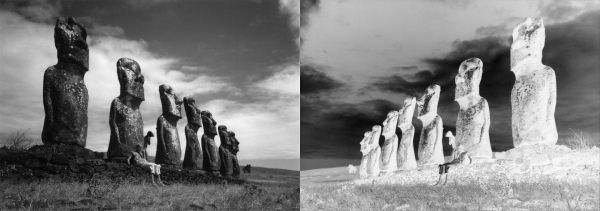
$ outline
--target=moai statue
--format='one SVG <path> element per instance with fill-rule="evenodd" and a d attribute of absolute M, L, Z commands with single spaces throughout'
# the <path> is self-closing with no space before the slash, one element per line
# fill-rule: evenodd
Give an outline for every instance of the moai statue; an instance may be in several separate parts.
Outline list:
<path fill-rule="evenodd" d="M 539 144 L 545 144 L 552 145 L 556 144 L 558 136 L 556 126 L 554 114 L 556 105 L 556 77 L 553 69 L 542 64 L 542 55 L 545 39 L 545 30 L 542 18 L 537 19 L 527 18 L 524 22 L 520 24 L 514 29 L 512 34 L 513 42 L 511 46 L 511 70 L 515 75 L 516 80 L 511 93 L 512 117 L 512 131 L 513 143 L 515 147 L 526 145 Z"/>
<path fill-rule="evenodd" d="M 359 174 L 360 178 L 364 178 L 368 177 L 367 169 L 368 169 L 369 156 L 369 152 L 371 151 L 370 147 L 371 145 L 369 143 L 371 139 L 372 131 L 366 131 L 363 138 L 360 143 L 361 148 L 360 149 L 361 152 L 363 156 L 361 160 L 361 163 L 359 167 Z"/>
<path fill-rule="evenodd" d="M 437 114 L 437 110 L 440 93 L 440 86 L 435 84 L 434 84 L 427 87 L 426 92 L 417 102 L 418 108 L 418 118 L 422 123 L 423 127 L 422 127 L 418 149 L 418 165 L 421 166 L 426 165 L 443 164 L 444 160 L 442 140 L 443 132 L 443 125 L 441 117 Z"/>
<path fill-rule="evenodd" d="M 398 121 L 398 111 L 392 111 L 387 114 L 387 118 L 383 121 L 383 128 L 382 135 L 385 139 L 385 140 L 381 149 L 382 153 L 381 162 L 381 172 L 386 174 L 394 172 L 397 168 L 397 159 L 398 139 L 398 135 L 397 137 L 396 132 Z"/>
<path fill-rule="evenodd" d="M 162 107 L 162 115 L 158 117 L 157 124 L 157 150 L 156 152 L 155 163 L 164 165 L 177 166 L 181 165 L 181 148 L 177 126 L 177 122 L 182 118 L 181 113 L 181 106 L 182 102 L 176 94 L 175 96 L 174 90 L 168 84 L 163 84 L 159 86 L 159 90 Z"/>
<path fill-rule="evenodd" d="M 365 132 L 363 140 L 361 142 L 361 151 L 363 155 L 359 171 L 360 178 L 370 177 L 368 176 L 374 177 L 378 176 L 380 172 L 381 158 L 381 149 L 379 145 L 379 139 L 381 135 L 381 126 L 377 125 L 372 127 L 372 131 Z"/>
<path fill-rule="evenodd" d="M 217 122 L 212 118 L 212 114 L 208 111 L 202 111 L 201 115 L 204 132 L 201 139 L 201 146 L 203 153 L 203 166 L 204 170 L 213 174 L 214 175 L 219 175 L 220 168 L 219 157 L 219 148 L 216 144 L 214 138 L 217 134 L 217 127 L 216 129 Z"/>
<path fill-rule="evenodd" d="M 144 77 L 141 72 L 141 68 L 137 62 L 128 58 L 121 58 L 116 62 L 118 79 L 120 86 L 120 95 L 113 100 L 110 107 L 109 119 L 110 133 L 110 137 L 107 155 L 110 160 L 124 162 L 130 157 L 132 151 L 136 150 L 136 146 L 144 146 L 143 122 L 141 113 L 139 109 L 141 104 L 144 100 Z"/>
<path fill-rule="evenodd" d="M 233 175 L 233 154 L 231 151 L 233 147 L 233 144 L 226 126 L 225 125 L 222 125 L 218 126 L 218 131 L 221 143 L 220 148 L 219 146 L 220 164 L 220 172 L 222 176 L 228 176 L 228 177 Z"/>
<path fill-rule="evenodd" d="M 490 115 L 488 103 L 484 98 L 479 95 L 479 85 L 481 80 L 483 63 L 479 58 L 471 58 L 462 62 L 459 68 L 458 73 L 455 78 L 456 87 L 455 92 L 455 100 L 460 106 L 456 122 L 456 145 L 461 147 L 474 162 L 485 161 L 489 161 L 492 157 L 492 153 L 489 134 L 490 120 Z"/>
<path fill-rule="evenodd" d="M 367 172 L 369 176 L 374 177 L 375 177 L 379 176 L 380 172 L 381 162 L 381 148 L 379 145 L 379 141 L 381 136 L 382 128 L 382 127 L 378 125 L 374 125 L 372 129 L 372 134 L 370 138 L 369 143 L 371 151 L 369 153 L 369 160 L 367 168 Z"/>
<path fill-rule="evenodd" d="M 88 46 L 86 42 L 87 33 L 85 28 L 76 22 L 72 17 L 66 19 L 62 18 L 58 18 L 54 29 L 54 38 L 58 61 L 57 64 L 46 69 L 43 79 L 43 101 L 45 116 L 44 124 L 41 137 L 43 143 L 47 145 L 60 144 L 76 145 L 81 147 L 85 147 L 87 134 L 88 120 L 87 112 L 88 106 L 88 92 L 84 80 L 84 75 L 89 70 L 88 63 L 89 55 Z"/>
<path fill-rule="evenodd" d="M 236 137 L 234 132 L 233 131 L 229 131 L 229 136 L 231 141 L 233 145 L 232 146 L 233 160 L 233 176 L 235 177 L 239 177 L 240 173 L 240 168 L 237 156 L 237 154 L 239 151 L 239 144 L 240 144 Z"/>
<path fill-rule="evenodd" d="M 198 137 L 197 132 L 202 126 L 201 110 L 196 107 L 194 99 L 189 97 L 184 97 L 183 100 L 188 123 L 185 127 L 186 147 L 182 166 L 184 169 L 197 170 L 203 169 L 203 156 L 202 151 Z"/>
<path fill-rule="evenodd" d="M 417 166 L 414 150 L 413 144 L 413 140 L 415 129 L 412 123 L 412 118 L 414 114 L 415 107 L 416 101 L 415 97 L 410 97 L 404 100 L 404 104 L 399 113 L 398 122 L 398 127 L 402 133 L 398 148 L 397 161 L 398 169 L 403 170 L 408 170 L 415 169 Z"/>
<path fill-rule="evenodd" d="M 151 143 L 151 138 L 154 137 L 154 134 L 150 131 L 149 130 L 144 138 L 143 150 L 144 158 L 144 159 L 148 160 L 148 155 L 147 148 Z"/>

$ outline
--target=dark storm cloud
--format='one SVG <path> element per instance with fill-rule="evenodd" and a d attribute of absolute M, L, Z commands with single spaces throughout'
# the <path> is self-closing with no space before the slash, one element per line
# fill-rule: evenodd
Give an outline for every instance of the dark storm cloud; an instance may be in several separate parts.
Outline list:
<path fill-rule="evenodd" d="M 35 0 L 25 0 L 21 1 L 4 1 L 0 2 L 0 9 L 4 9 L 9 11 L 13 11 L 21 15 L 27 19 L 36 22 L 41 22 L 50 23 L 55 21 L 55 18 L 57 18 L 61 9 L 60 1 Z"/>
<path fill-rule="evenodd" d="M 321 71 L 318 70 L 316 66 L 309 65 L 303 64 L 300 68 L 301 72 L 300 77 L 300 85 L 301 95 L 306 96 L 312 94 L 316 94 L 325 91 L 330 91 L 337 88 L 344 86 L 342 83 L 330 77 Z"/>

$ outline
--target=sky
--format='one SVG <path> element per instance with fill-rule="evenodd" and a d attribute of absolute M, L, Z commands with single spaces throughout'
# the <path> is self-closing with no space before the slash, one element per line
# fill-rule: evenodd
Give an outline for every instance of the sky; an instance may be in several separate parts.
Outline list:
<path fill-rule="evenodd" d="M 352 0 L 303 0 L 301 6 L 300 50 L 301 64 L 301 170 L 359 164 L 361 156 L 359 143 L 363 137 L 363 133 L 376 124 L 381 125 L 389 111 L 399 109 L 404 99 L 410 96 L 421 96 L 428 85 L 437 82 L 442 88 L 438 111 L 443 120 L 444 130 L 454 130 L 458 107 L 454 100 L 454 78 L 462 61 L 472 57 L 477 57 L 483 60 L 483 75 L 479 93 L 489 102 L 491 117 L 490 137 L 493 151 L 503 151 L 512 147 L 510 119 L 510 93 L 515 80 L 510 68 L 510 49 L 512 29 L 527 17 L 543 17 L 546 29 L 546 40 L 543 56 L 543 63 L 553 68 L 556 74 L 558 91 L 556 117 L 560 143 L 578 133 L 600 144 L 600 0 L 567 1 L 557 0 L 498 1 L 486 0 L 481 1 L 469 0 L 449 1 L 445 0 L 405 1 L 379 0 L 368 1 Z M 420 122 L 413 119 L 414 126 L 420 131 Z"/>
<path fill-rule="evenodd" d="M 90 67 L 84 79 L 89 93 L 87 149 L 106 152 L 109 140 L 108 114 L 111 101 L 120 94 L 116 71 L 116 61 L 122 57 L 132 58 L 139 63 L 146 80 L 144 85 L 146 98 L 141 107 L 145 131 L 155 131 L 156 118 L 162 113 L 158 89 L 159 84 L 170 84 L 180 97 L 189 96 L 194 97 L 201 110 L 209 110 L 219 125 L 226 125 L 231 131 L 235 131 L 240 144 L 238 158 L 242 164 L 264 163 L 263 166 L 298 170 L 300 153 L 299 34 L 299 2 L 266 0 L 230 1 L 203 0 L 199 1 L 177 0 L 76 1 L 72 0 L 56 1 L 35 0 L 27 1 L 0 0 L 0 73 L 0 133 L 0 140 L 4 140 L 16 131 L 27 130 L 27 136 L 39 141 L 44 117 L 42 98 L 42 79 L 45 68 L 56 64 L 56 50 L 54 46 L 53 30 L 56 17 L 71 16 L 87 28 L 90 53 Z M 186 150 L 184 128 L 187 122 L 184 117 L 178 123 L 182 151 Z M 154 140 L 148 151 L 153 155 L 156 145 Z"/>

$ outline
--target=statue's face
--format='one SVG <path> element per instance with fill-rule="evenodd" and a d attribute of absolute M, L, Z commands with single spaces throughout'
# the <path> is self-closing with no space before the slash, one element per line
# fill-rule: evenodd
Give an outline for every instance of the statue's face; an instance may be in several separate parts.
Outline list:
<path fill-rule="evenodd" d="M 181 114 L 181 106 L 182 102 L 176 94 L 175 96 L 174 90 L 168 85 L 164 84 L 159 86 L 159 90 L 162 106 L 163 111 L 163 115 L 167 114 L 171 115 L 180 119 L 182 117 Z"/>
<path fill-rule="evenodd" d="M 482 68 L 483 64 L 481 60 L 477 58 L 472 58 L 466 60 L 462 62 L 459 68 L 458 73 L 455 78 L 456 87 L 455 90 L 455 99 L 457 100 L 466 96 L 473 93 L 479 95 L 479 84 L 481 80 L 482 72 Z"/>
<path fill-rule="evenodd" d="M 427 87 L 426 92 L 419 100 L 417 103 L 418 107 L 418 116 L 421 116 L 427 114 L 431 112 L 437 113 L 437 106 L 441 89 L 439 85 L 434 84 Z"/>
<path fill-rule="evenodd" d="M 511 46 L 511 71 L 517 62 L 527 58 L 533 58 L 541 62 L 542 54 L 543 49 L 545 41 L 545 29 L 542 18 L 526 18 L 526 20 L 515 27 L 512 34 L 513 42 Z"/>
<path fill-rule="evenodd" d="M 396 111 L 393 111 L 389 112 L 386 119 L 384 120 L 383 125 L 383 135 L 387 138 L 392 137 L 395 133 L 398 121 L 398 112 Z"/>
<path fill-rule="evenodd" d="M 202 120 L 200 110 L 196 107 L 194 98 L 189 97 L 184 97 L 183 99 L 185 111 L 186 113 L 188 124 L 193 125 L 195 129 L 202 127 Z"/>
<path fill-rule="evenodd" d="M 83 66 L 84 70 L 82 71 L 87 71 L 89 67 L 88 63 L 89 61 L 89 52 L 87 42 L 86 44 L 87 33 L 84 27 L 76 22 L 73 18 L 70 17 L 66 19 L 64 18 L 58 18 L 56 22 L 54 32 L 55 46 L 57 50 L 59 61 L 63 60 L 67 60 L 75 62 Z"/>
<path fill-rule="evenodd" d="M 127 94 L 139 99 L 143 101 L 144 99 L 144 86 L 143 88 L 144 81 L 144 77 L 141 73 L 141 69 L 138 63 L 132 59 L 126 58 L 120 58 L 117 63 L 117 72 L 118 78 L 121 88 L 121 94 Z"/>
<path fill-rule="evenodd" d="M 414 111 L 416 103 L 416 98 L 414 97 L 409 97 L 404 100 L 404 102 L 403 106 L 400 111 L 399 118 L 399 124 L 410 123 L 412 122 L 412 118 L 414 114 Z"/>
<path fill-rule="evenodd" d="M 364 136 L 360 143 L 361 147 L 361 151 L 363 154 L 363 155 L 367 153 L 366 149 L 367 149 L 371 136 L 372 132 L 370 131 L 368 131 L 364 133 Z"/>
<path fill-rule="evenodd" d="M 217 135 L 217 126 L 216 128 L 217 123 L 213 118 L 211 113 L 208 111 L 202 111 L 201 114 L 202 119 L 202 123 L 204 127 L 204 132 L 205 134 L 214 136 Z"/>

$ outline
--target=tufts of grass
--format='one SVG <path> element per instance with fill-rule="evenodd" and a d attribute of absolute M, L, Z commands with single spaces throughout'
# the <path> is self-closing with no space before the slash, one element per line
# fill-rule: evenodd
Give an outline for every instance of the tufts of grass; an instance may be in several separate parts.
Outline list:
<path fill-rule="evenodd" d="M 26 135 L 27 133 L 30 129 L 22 129 L 12 132 L 4 141 L 5 145 L 8 146 L 9 149 L 14 150 L 26 150 L 39 143 L 35 139 L 31 138 Z"/>
<path fill-rule="evenodd" d="M 567 146 L 572 149 L 577 150 L 583 150 L 590 149 L 594 146 L 597 145 L 593 142 L 593 138 L 592 138 L 584 133 L 583 131 L 579 130 L 574 130 L 570 128 L 571 133 L 572 131 L 572 137 L 561 140 L 562 144 Z"/>

